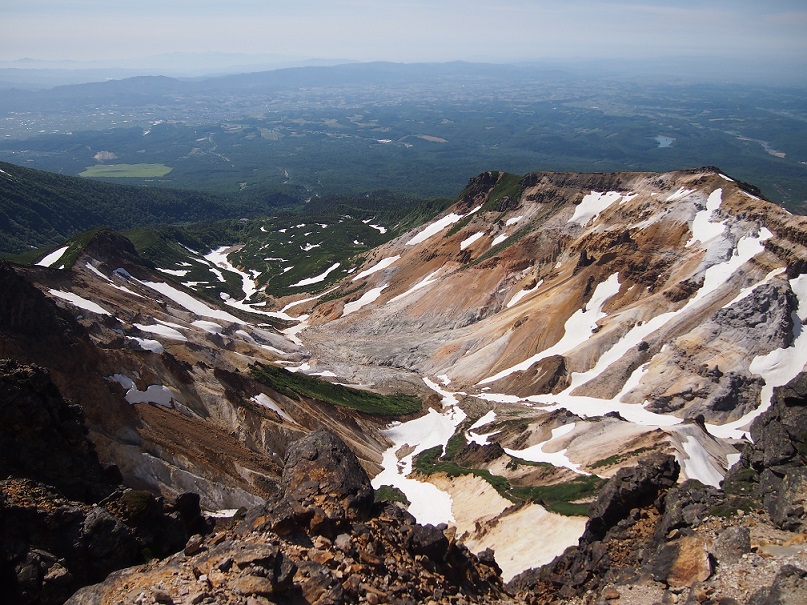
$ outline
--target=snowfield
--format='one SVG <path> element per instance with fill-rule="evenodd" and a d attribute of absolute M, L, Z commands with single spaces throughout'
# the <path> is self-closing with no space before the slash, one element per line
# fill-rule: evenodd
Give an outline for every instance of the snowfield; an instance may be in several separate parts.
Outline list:
<path fill-rule="evenodd" d="M 66 301 L 79 308 L 98 314 L 111 316 L 111 313 L 96 303 L 75 294 L 54 289 L 50 289 L 49 292 L 52 296 L 59 298 Z"/>
<path fill-rule="evenodd" d="M 50 253 L 44 257 L 36 263 L 37 266 L 50 267 L 58 262 L 70 246 L 64 246 Z"/>

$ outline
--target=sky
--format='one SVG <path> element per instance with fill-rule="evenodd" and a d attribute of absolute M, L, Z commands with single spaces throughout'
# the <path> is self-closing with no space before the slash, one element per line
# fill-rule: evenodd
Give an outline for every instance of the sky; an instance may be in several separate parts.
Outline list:
<path fill-rule="evenodd" d="M 491 1 L 473 0 L 186 0 L 0 0 L 0 63 L 24 59 L 120 62 L 170 53 L 218 53 L 280 56 L 298 59 L 377 60 L 404 62 L 461 60 L 495 62 L 676 57 L 752 60 L 781 65 L 800 63 L 807 57 L 807 3 L 803 0 L 682 0 L 675 2 L 640 0 L 497 0 Z"/>

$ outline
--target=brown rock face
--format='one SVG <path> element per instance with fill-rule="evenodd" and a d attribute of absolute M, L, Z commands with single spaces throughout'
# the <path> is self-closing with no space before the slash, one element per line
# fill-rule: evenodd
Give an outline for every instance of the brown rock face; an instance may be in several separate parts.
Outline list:
<path fill-rule="evenodd" d="M 362 602 L 407 605 L 418 603 L 517 603 L 503 589 L 499 568 L 488 552 L 478 558 L 454 540 L 454 533 L 442 527 L 416 525 L 412 516 L 394 505 L 373 505 L 373 490 L 357 458 L 337 436 L 320 429 L 290 446 L 283 477 L 284 495 L 248 512 L 245 519 L 235 527 L 188 544 L 184 552 L 161 561 L 115 573 L 102 583 L 82 589 L 67 602 L 71 605 L 85 605 L 115 602 L 210 602 L 243 605 L 268 602 L 337 605 Z"/>
<path fill-rule="evenodd" d="M 0 464 L 0 476 L 26 477 L 56 487 L 71 499 L 90 502 L 108 495 L 116 487 L 106 479 L 104 471 L 98 461 L 93 445 L 87 438 L 81 408 L 65 401 L 45 370 L 36 366 L 22 365 L 12 360 L 0 360 Z"/>
<path fill-rule="evenodd" d="M 358 520 L 366 516 L 373 501 L 374 493 L 369 478 L 356 457 L 341 439 L 328 431 L 322 429 L 309 434 L 292 445 L 288 450 L 281 483 L 285 498 L 289 500 L 293 506 L 315 511 L 315 516 L 322 511 L 328 520 L 333 521 L 331 529 L 335 531 L 341 520 Z"/>

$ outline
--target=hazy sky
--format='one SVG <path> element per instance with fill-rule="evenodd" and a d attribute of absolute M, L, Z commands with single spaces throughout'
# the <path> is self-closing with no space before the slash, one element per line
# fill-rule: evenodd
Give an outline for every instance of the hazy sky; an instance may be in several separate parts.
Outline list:
<path fill-rule="evenodd" d="M 197 53 L 208 52 L 286 55 L 299 58 L 332 58 L 361 60 L 422 61 L 477 60 L 488 61 L 675 56 L 696 57 L 756 58 L 785 64 L 807 58 L 807 2 L 803 0 L 686 0 L 670 2 L 643 0 L 504 0 L 492 1 L 470 0 L 165 0 L 0 0 L 0 62 L 23 58 L 85 60 L 129 59 L 176 52 Z"/>

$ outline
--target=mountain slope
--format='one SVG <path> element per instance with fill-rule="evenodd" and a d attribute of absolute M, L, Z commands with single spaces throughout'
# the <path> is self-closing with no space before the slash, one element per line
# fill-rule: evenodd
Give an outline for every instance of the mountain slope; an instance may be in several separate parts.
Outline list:
<path fill-rule="evenodd" d="M 807 360 L 803 331 L 807 221 L 766 202 L 714 168 L 663 174 L 640 173 L 594 174 L 531 173 L 523 177 L 487 172 L 473 180 L 453 208 L 427 226 L 410 232 L 375 250 L 332 294 L 295 307 L 309 314 L 297 336 L 311 354 L 308 372 L 330 372 L 365 384 L 392 385 L 419 377 L 444 397 L 444 436 L 402 457 L 406 472 L 432 446 L 472 441 L 490 450 L 452 468 L 451 473 L 491 473 L 491 482 L 508 495 L 535 474 L 527 464 L 552 465 L 553 470 L 538 483 L 569 482 L 584 473 L 605 477 L 653 452 L 673 453 L 682 465 L 682 476 L 716 486 L 737 455 L 751 421 L 769 406 L 772 389 L 795 378 Z M 414 505 L 432 506 L 436 499 L 394 472 L 378 480 L 400 487 Z M 395 429 L 390 455 L 422 434 L 414 422 Z M 450 500 L 460 497 L 453 483 L 434 478 L 450 504 L 433 521 L 456 519 Z M 440 464 L 428 468 L 448 470 L 452 461 L 447 448 Z M 495 549 L 502 551 L 515 535 L 504 533 Z"/>
<path fill-rule="evenodd" d="M 64 176 L 0 162 L 0 254 L 22 253 L 32 248 L 58 244 L 68 238 L 90 229 L 105 226 L 118 229 L 157 224 L 211 220 L 223 218 L 239 218 L 245 213 L 255 213 L 259 208 L 257 204 L 245 206 L 233 200 L 207 193 L 116 185 L 85 179 Z M 274 202 L 289 203 L 290 199 L 280 196 L 265 202 L 261 209 L 265 213 Z"/>
<path fill-rule="evenodd" d="M 123 237 L 99 232 L 69 269 L 15 268 L 8 274 L 30 286 L 5 289 L 9 324 L 0 352 L 50 367 L 57 386 L 84 406 L 102 461 L 117 463 L 130 483 L 171 494 L 194 487 L 210 509 L 251 504 L 277 492 L 281 462 L 291 442 L 322 425 L 339 434 L 358 455 L 377 489 L 403 502 L 420 523 L 450 524 L 475 553 L 492 547 L 505 580 L 552 559 L 578 540 L 586 525 L 585 512 L 611 476 L 665 455 L 680 467 L 680 477 L 716 487 L 747 442 L 748 426 L 771 405 L 773 390 L 794 380 L 807 363 L 807 342 L 801 326 L 807 318 L 807 219 L 793 216 L 712 167 L 669 173 L 532 173 L 520 176 L 488 171 L 472 180 L 450 209 L 380 245 L 343 261 L 325 277 L 320 266 L 271 297 L 249 263 L 266 257 L 218 248 L 209 262 L 241 279 L 243 299 L 227 295 L 226 279 L 207 283 L 208 300 L 144 264 Z M 341 407 L 345 396 L 356 406 L 400 393 L 419 396 L 426 405 L 421 413 L 397 418 Z M 60 329 L 33 332 L 37 315 Z M 376 393 L 366 397 L 332 383 Z"/>

